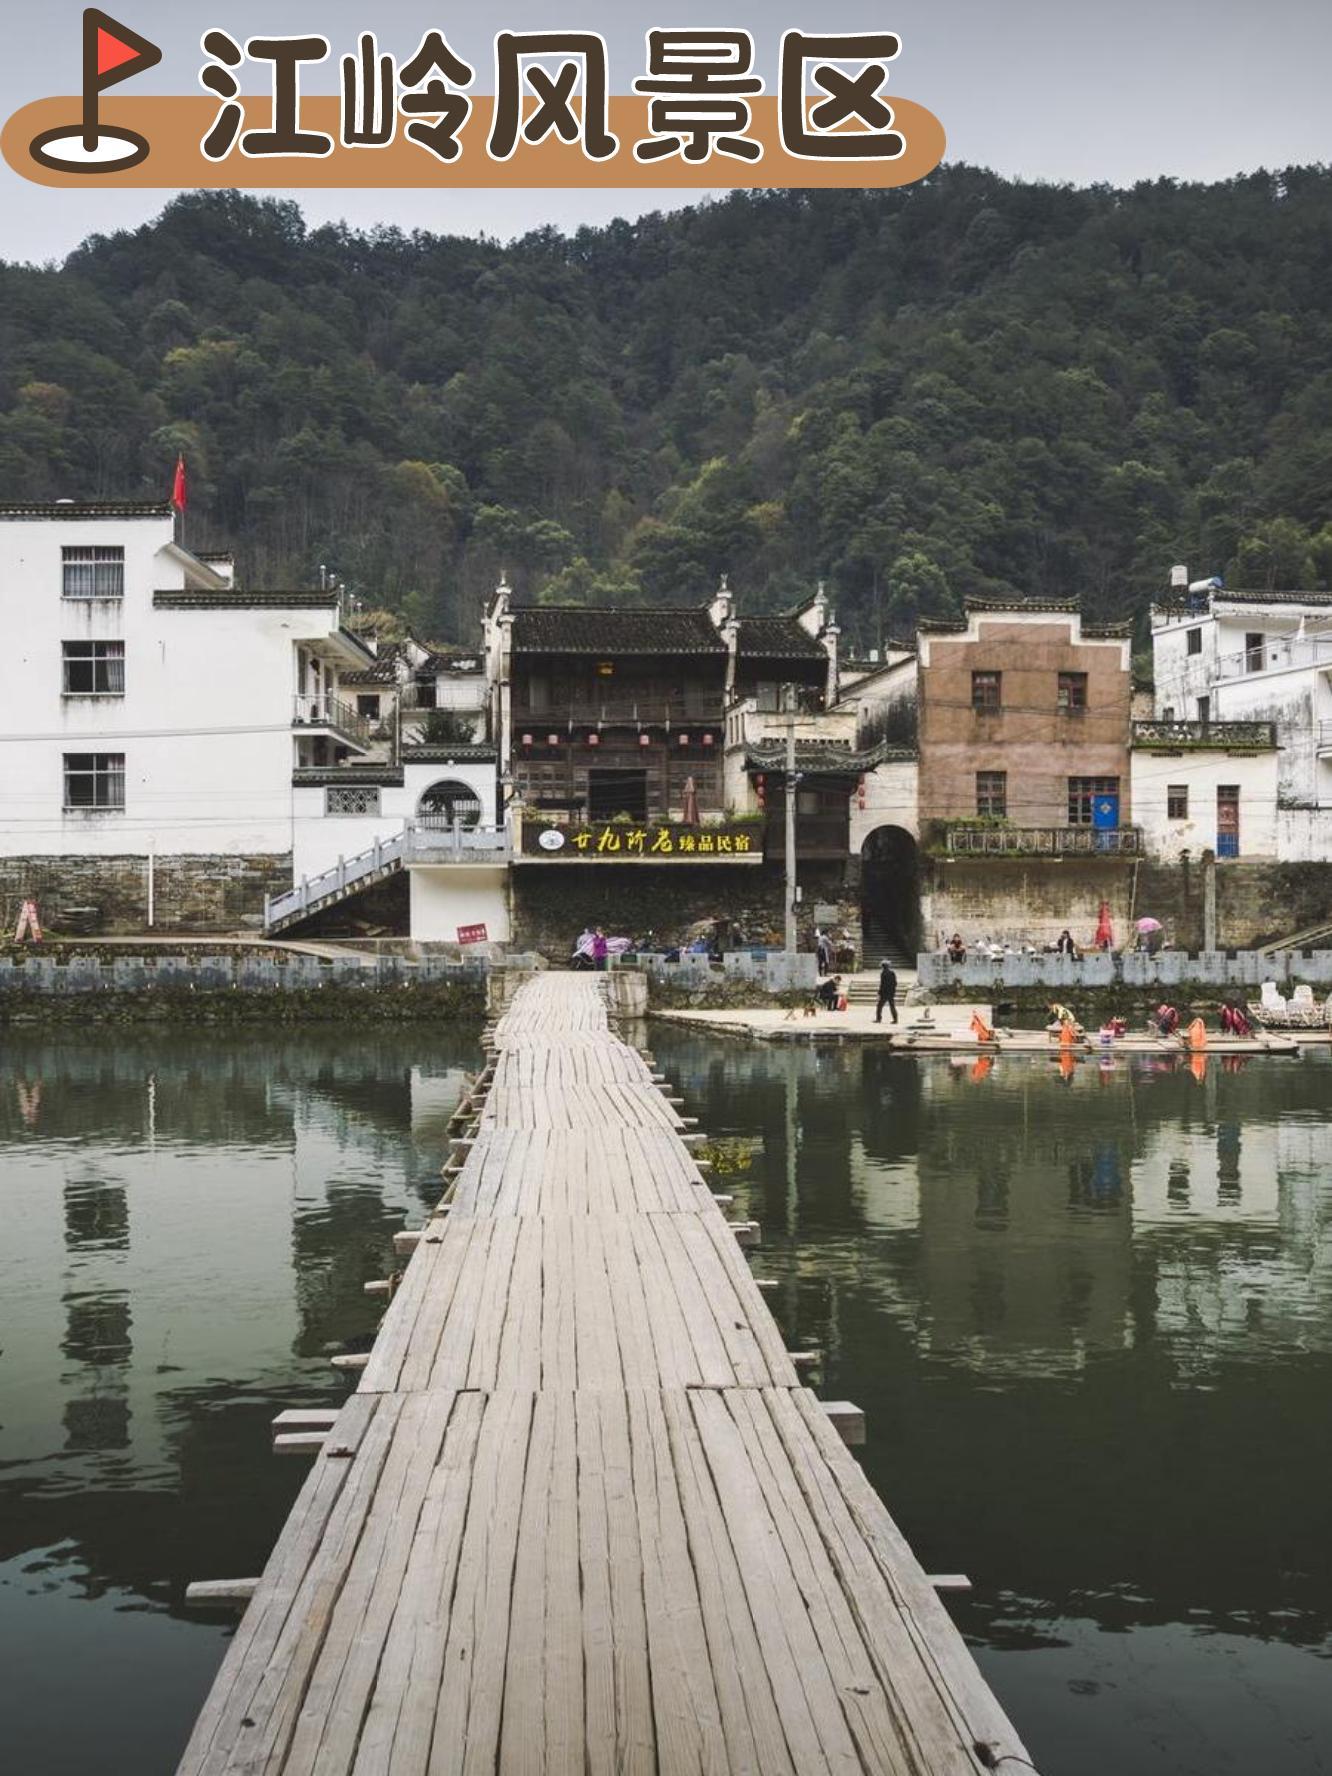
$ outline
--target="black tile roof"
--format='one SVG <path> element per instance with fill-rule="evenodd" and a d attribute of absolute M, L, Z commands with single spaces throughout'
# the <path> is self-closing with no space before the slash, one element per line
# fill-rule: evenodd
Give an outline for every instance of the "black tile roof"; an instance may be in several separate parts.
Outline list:
<path fill-rule="evenodd" d="M 738 659 L 816 659 L 824 662 L 827 657 L 823 646 L 806 632 L 792 616 L 741 618 L 737 625 Z"/>
<path fill-rule="evenodd" d="M 723 655 L 727 649 L 704 608 L 605 608 L 547 606 L 518 609 L 513 612 L 513 650 L 518 654 L 650 655 Z"/>
<path fill-rule="evenodd" d="M 173 508 L 169 501 L 155 502 L 109 501 L 30 501 L 0 502 L 0 520 L 46 519 L 59 520 L 129 518 L 166 518 L 171 516 Z"/>
<path fill-rule="evenodd" d="M 497 750 L 493 745 L 478 743 L 444 743 L 405 746 L 400 750 L 403 763 L 442 763 L 486 762 L 497 760 Z"/>
<path fill-rule="evenodd" d="M 154 607 L 164 609 L 275 609 L 328 608 L 338 605 L 337 589 L 308 589 L 288 591 L 242 590 L 220 588 L 215 590 L 188 590 L 174 589 L 156 590 L 153 595 Z M 363 648 L 365 643 L 354 637 Z"/>
<path fill-rule="evenodd" d="M 914 749 L 898 747 L 883 743 L 862 751 L 834 742 L 810 740 L 796 740 L 796 764 L 798 773 L 810 775 L 859 775 L 886 761 L 914 761 L 918 755 Z M 746 770 L 784 775 L 786 766 L 786 745 L 783 740 L 751 743 L 746 747 Z"/>
<path fill-rule="evenodd" d="M 346 686 L 391 686 L 397 683 L 397 669 L 403 650 L 401 642 L 381 645 L 369 666 L 355 672 L 342 674 L 340 683 Z M 369 639 L 363 635 L 358 638 L 364 642 Z"/>
<path fill-rule="evenodd" d="M 1332 592 L 1315 591 L 1281 592 L 1264 589 L 1246 591 L 1238 589 L 1217 589 L 1210 593 L 1212 602 L 1231 602 L 1247 604 L 1277 604 L 1325 606 L 1332 605 Z"/>
<path fill-rule="evenodd" d="M 1081 607 L 1078 599 L 1009 599 L 993 597 L 971 596 L 964 599 L 964 610 L 968 612 L 1017 613 L 1029 613 L 1079 614 Z"/>
<path fill-rule="evenodd" d="M 1030 600 L 971 597 L 964 601 L 965 616 L 961 618 L 920 618 L 917 631 L 924 634 L 944 634 L 965 632 L 970 614 L 993 615 L 1019 615 L 1044 614 L 1078 616 L 1081 612 L 1080 602 L 1076 600 Z M 1083 621 L 1081 632 L 1086 639 L 1127 639 L 1132 633 L 1132 622 L 1101 624 Z"/>
<path fill-rule="evenodd" d="M 402 787 L 404 780 L 402 766 L 382 765 L 349 765 L 295 769 L 292 776 L 293 787 L 342 786 L 367 786 Z"/>

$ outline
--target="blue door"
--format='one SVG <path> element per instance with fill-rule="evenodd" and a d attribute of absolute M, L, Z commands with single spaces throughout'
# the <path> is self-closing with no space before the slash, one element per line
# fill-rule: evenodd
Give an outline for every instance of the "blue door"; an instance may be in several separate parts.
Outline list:
<path fill-rule="evenodd" d="M 1108 834 L 1119 827 L 1119 796 L 1117 791 L 1101 793 L 1094 796 L 1092 804 L 1092 824 L 1098 836 L 1094 842 L 1097 849 L 1111 849 L 1113 844 Z"/>

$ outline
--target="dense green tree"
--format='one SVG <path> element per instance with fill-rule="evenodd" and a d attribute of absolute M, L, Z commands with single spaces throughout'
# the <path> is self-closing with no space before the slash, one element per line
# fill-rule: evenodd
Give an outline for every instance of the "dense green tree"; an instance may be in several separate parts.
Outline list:
<path fill-rule="evenodd" d="M 547 228 L 509 245 L 388 229 L 308 228 L 295 205 L 225 191 L 184 195 L 144 228 L 90 240 L 58 268 L 0 265 L 0 489 L 10 498 L 164 495 L 178 451 L 191 469 L 190 539 L 200 546 L 235 542 L 251 583 L 308 582 L 322 564 L 429 635 L 472 638 L 478 604 L 504 569 L 520 598 L 682 602 L 705 598 L 725 571 L 750 611 L 794 601 L 825 579 L 848 640 L 871 645 L 975 594 L 1081 597 L 1097 617 L 1141 613 L 1174 562 L 1275 588 L 1332 583 L 1332 173 L 1319 166 L 1248 175 L 1207 187 L 1159 179 L 1124 191 L 1023 184 L 959 164 L 900 191 L 759 192 L 564 237 Z"/>

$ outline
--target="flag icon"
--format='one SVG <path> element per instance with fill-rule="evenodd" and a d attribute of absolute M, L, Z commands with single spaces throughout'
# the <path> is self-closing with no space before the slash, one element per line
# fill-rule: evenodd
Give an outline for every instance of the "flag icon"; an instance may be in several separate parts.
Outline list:
<path fill-rule="evenodd" d="M 30 143 L 29 152 L 38 163 L 59 170 L 92 174 L 124 170 L 142 161 L 149 153 L 149 143 L 137 132 L 101 123 L 99 113 L 100 94 L 108 87 L 158 64 L 162 51 L 148 39 L 96 8 L 88 7 L 83 14 L 82 47 L 82 122 L 42 132 Z"/>

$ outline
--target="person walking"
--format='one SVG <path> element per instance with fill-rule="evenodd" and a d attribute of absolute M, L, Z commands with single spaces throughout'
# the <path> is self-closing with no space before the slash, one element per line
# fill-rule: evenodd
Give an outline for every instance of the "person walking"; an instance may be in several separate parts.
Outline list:
<path fill-rule="evenodd" d="M 885 1005 L 889 1008 L 894 1026 L 898 1023 L 898 1018 L 895 1001 L 897 986 L 897 976 L 889 959 L 885 958 L 881 964 L 875 1020 L 876 1024 L 881 1023 L 883 1010 Z"/>

